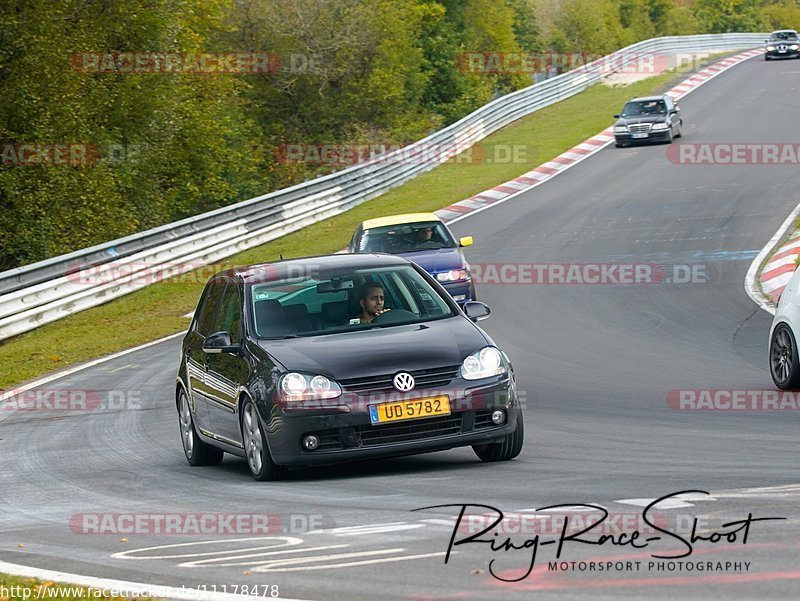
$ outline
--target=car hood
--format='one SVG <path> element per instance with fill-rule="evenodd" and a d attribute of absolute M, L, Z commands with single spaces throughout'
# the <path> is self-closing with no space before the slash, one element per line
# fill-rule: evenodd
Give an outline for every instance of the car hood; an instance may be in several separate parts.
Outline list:
<path fill-rule="evenodd" d="M 403 253 L 399 253 L 399 255 L 415 263 L 430 273 L 435 273 L 463 268 L 465 261 L 459 248 L 443 248 L 445 249 L 423 250 Z"/>
<path fill-rule="evenodd" d="M 319 374 L 338 380 L 390 374 L 403 370 L 408 371 L 458 365 L 470 354 L 490 343 L 478 327 L 461 315 L 449 318 L 417 324 L 403 325 L 310 337 L 301 337 L 283 340 L 260 340 L 259 344 L 275 359 L 288 370 Z"/>
<path fill-rule="evenodd" d="M 667 115 L 646 115 L 644 116 L 636 116 L 619 118 L 616 124 L 620 126 L 642 123 L 662 123 L 667 121 Z"/>

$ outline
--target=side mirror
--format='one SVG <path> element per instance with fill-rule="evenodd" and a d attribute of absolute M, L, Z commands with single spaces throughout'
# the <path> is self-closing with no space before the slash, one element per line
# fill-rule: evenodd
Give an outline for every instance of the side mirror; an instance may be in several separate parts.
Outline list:
<path fill-rule="evenodd" d="M 464 237 L 459 238 L 459 246 L 464 247 L 472 245 L 474 241 L 472 236 L 468 236 Z"/>
<path fill-rule="evenodd" d="M 463 309 L 464 312 L 468 318 L 475 322 L 488 318 L 491 313 L 490 308 L 484 303 L 476 301 L 469 301 L 464 304 Z"/>
<path fill-rule="evenodd" d="M 614 113 L 613 118 L 618 119 L 622 116 L 619 114 L 615 114 Z"/>
<path fill-rule="evenodd" d="M 232 344 L 230 335 L 228 332 L 220 331 L 210 335 L 203 341 L 202 348 L 203 351 L 211 354 L 226 353 L 239 354 L 239 346 Z"/>

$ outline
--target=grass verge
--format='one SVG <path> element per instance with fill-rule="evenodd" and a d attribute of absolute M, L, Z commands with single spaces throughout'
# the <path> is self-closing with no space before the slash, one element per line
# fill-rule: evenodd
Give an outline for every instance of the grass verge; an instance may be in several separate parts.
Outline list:
<path fill-rule="evenodd" d="M 609 126 L 614 113 L 631 97 L 659 93 L 669 88 L 677 77 L 684 77 L 685 73 L 670 72 L 623 86 L 596 85 L 577 95 L 527 116 L 481 141 L 482 149 L 519 148 L 518 160 L 504 162 L 468 161 L 458 157 L 381 196 L 342 214 L 261 246 L 245 251 L 226 260 L 226 265 L 242 265 L 276 260 L 282 254 L 285 258 L 332 253 L 346 246 L 357 224 L 365 219 L 386 214 L 436 210 L 514 178 L 551 159 Z M 204 285 L 195 275 L 189 274 L 178 279 L 158 283 L 100 306 L 70 316 L 0 343 L 0 388 L 6 388 L 63 368 L 135 346 L 186 329 L 187 321 L 183 316 L 193 310 Z"/>
<path fill-rule="evenodd" d="M 30 578 L 23 578 L 0 573 L 0 601 L 30 601 L 40 599 L 44 600 L 49 599 L 63 601 L 84 601 L 98 599 L 106 601 L 121 601 L 129 599 L 136 599 L 136 601 L 148 601 L 152 598 L 144 597 L 121 597 L 112 595 L 113 591 L 106 591 L 99 589 L 89 588 L 66 584 L 62 584 Z"/>

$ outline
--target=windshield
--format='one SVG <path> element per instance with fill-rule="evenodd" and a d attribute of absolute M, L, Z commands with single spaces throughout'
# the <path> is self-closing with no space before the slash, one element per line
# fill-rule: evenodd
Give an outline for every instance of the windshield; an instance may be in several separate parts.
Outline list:
<path fill-rule="evenodd" d="M 425 250 L 432 250 L 446 248 L 455 248 L 459 246 L 442 222 L 436 221 L 431 221 L 374 228 L 365 230 L 360 241 L 359 252 L 381 252 L 395 254 Z"/>
<path fill-rule="evenodd" d="M 783 31 L 781 32 L 776 32 L 771 35 L 770 41 L 798 41 L 798 34 L 793 31 Z"/>
<path fill-rule="evenodd" d="M 658 99 L 657 100 L 641 101 L 637 101 L 627 102 L 621 114 L 623 117 L 654 115 L 659 115 L 666 114 L 667 111 L 665 101 Z"/>
<path fill-rule="evenodd" d="M 288 338 L 298 336 L 314 336 L 347 331 L 355 331 L 404 324 L 411 324 L 452 316 L 456 313 L 441 294 L 437 291 L 409 264 L 391 267 L 317 273 L 265 283 L 251 284 L 248 289 L 254 335 L 259 338 Z"/>

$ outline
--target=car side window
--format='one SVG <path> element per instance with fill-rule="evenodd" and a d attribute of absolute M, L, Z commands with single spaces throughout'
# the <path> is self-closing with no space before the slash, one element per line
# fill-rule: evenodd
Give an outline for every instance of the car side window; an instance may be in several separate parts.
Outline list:
<path fill-rule="evenodd" d="M 196 328 L 198 333 L 206 337 L 218 330 L 213 329 L 215 320 L 226 284 L 225 280 L 217 279 L 209 283 L 203 296 L 198 314 Z"/>
<path fill-rule="evenodd" d="M 227 286 L 221 301 L 214 331 L 224 331 L 230 333 L 231 341 L 234 345 L 240 341 L 241 319 L 242 312 L 241 311 L 240 296 L 237 284 L 231 282 Z"/>

